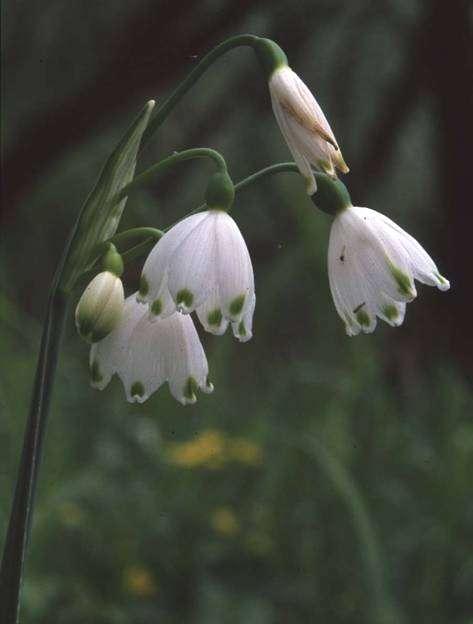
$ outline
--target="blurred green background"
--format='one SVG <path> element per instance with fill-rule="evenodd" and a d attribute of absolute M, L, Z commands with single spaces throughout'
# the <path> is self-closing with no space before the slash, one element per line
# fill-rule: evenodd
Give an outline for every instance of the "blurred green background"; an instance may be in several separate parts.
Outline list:
<path fill-rule="evenodd" d="M 473 442 L 471 254 L 470 146 L 473 133 L 471 7 L 469 2 L 282 0 L 271 2 L 104 0 L 97 2 L 3 2 L 3 200 L 0 261 L 0 536 L 6 528 L 49 285 L 67 234 L 106 157 L 146 99 L 162 100 L 203 53 L 227 36 L 247 31 L 273 38 L 285 48 L 291 64 L 312 89 L 330 121 L 352 172 L 345 179 L 355 203 L 383 211 L 421 241 L 453 284 L 447 294 L 422 287 L 400 330 L 380 324 L 373 335 L 347 338 L 331 301 L 325 266 L 330 219 L 315 210 L 296 175 L 279 176 L 241 192 L 233 209 L 254 260 L 258 298 L 253 341 L 243 345 L 229 337 L 202 335 L 216 390 L 185 409 L 172 400 L 165 386 L 143 406 L 127 405 L 117 379 L 101 394 L 88 387 L 87 350 L 69 321 L 60 361 L 42 468 L 23 596 L 22 623 L 292 624 L 301 622 L 473 624 Z M 224 152 L 235 180 L 289 155 L 272 115 L 267 89 L 250 51 L 241 49 L 222 58 L 181 103 L 140 158 L 139 171 L 176 149 L 208 145 Z M 209 169 L 203 162 L 183 165 L 130 198 L 121 227 L 168 225 L 200 203 Z M 137 288 L 139 261 L 125 272 L 128 292 Z"/>

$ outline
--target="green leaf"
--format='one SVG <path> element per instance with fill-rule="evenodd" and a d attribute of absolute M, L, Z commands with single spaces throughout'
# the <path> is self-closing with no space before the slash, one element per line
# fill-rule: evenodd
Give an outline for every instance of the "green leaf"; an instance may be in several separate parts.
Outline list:
<path fill-rule="evenodd" d="M 78 276 L 94 264 L 93 251 L 98 244 L 110 238 L 116 231 L 126 203 L 126 197 L 116 204 L 112 200 L 120 190 L 132 180 L 135 171 L 137 155 L 143 134 L 146 128 L 155 103 L 152 99 L 145 106 L 125 134 L 120 142 L 107 161 L 96 184 L 83 205 L 63 260 L 63 270 L 59 282 L 61 290 L 68 292 L 72 289 Z"/>

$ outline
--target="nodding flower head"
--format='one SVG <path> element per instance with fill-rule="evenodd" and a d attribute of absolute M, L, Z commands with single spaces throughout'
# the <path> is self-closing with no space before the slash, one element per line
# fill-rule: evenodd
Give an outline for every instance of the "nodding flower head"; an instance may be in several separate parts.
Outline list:
<path fill-rule="evenodd" d="M 252 264 L 247 247 L 239 229 L 232 217 L 225 210 L 211 209 L 183 219 L 166 233 L 157 243 L 146 260 L 142 274 L 138 299 L 149 304 L 151 318 L 165 318 L 177 310 L 186 315 L 195 310 L 206 331 L 219 335 L 226 331 L 228 324 L 232 324 L 234 335 L 241 341 L 249 340 L 252 335 L 252 319 L 255 306 L 254 278 Z"/>
<path fill-rule="evenodd" d="M 184 405 L 196 402 L 196 391 L 212 392 L 213 387 L 208 378 L 208 363 L 202 346 L 191 317 L 176 313 L 150 323 L 147 307 L 137 301 L 135 293 L 126 299 L 124 312 L 118 326 L 103 340 L 92 346 L 90 353 L 90 368 L 92 385 L 99 389 L 104 389 L 115 373 L 119 376 L 124 386 L 128 401 L 142 403 L 164 383 L 168 382 L 172 395 Z"/>
<path fill-rule="evenodd" d="M 280 65 L 272 74 L 269 80 L 269 86 L 273 110 L 281 131 L 300 171 L 306 180 L 308 194 L 312 195 L 317 188 L 311 165 L 320 171 L 336 177 L 336 169 L 346 174 L 349 170 L 344 160 L 335 137 L 323 112 L 312 93 L 295 72 L 287 65 Z"/>
<path fill-rule="evenodd" d="M 78 333 L 85 341 L 93 343 L 99 341 L 109 334 L 119 323 L 124 307 L 124 290 L 121 278 L 109 271 L 102 271 L 87 286 L 78 303 L 75 313 L 75 320 Z"/>
<path fill-rule="evenodd" d="M 449 290 L 450 284 L 439 272 L 434 262 L 418 242 L 387 217 L 368 208 L 350 206 L 338 213 L 333 222 L 330 235 L 328 254 L 328 268 L 330 287 L 336 308 L 346 327 L 347 334 L 353 336 L 361 332 L 370 333 L 376 328 L 377 316 L 393 326 L 401 325 L 405 317 L 406 304 L 417 296 L 414 279 L 431 286 L 435 286 L 441 290 Z"/>

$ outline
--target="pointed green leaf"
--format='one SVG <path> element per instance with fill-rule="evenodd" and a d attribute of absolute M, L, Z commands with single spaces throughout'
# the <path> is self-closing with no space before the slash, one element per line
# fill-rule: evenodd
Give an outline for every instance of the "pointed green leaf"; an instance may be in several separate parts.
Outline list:
<path fill-rule="evenodd" d="M 64 270 L 60 279 L 60 286 L 63 291 L 69 292 L 72 288 L 77 277 L 84 271 L 91 267 L 95 259 L 92 255 L 95 248 L 98 244 L 110 238 L 116 231 L 126 203 L 126 197 L 116 204 L 112 200 L 121 189 L 132 180 L 135 171 L 137 155 L 141 140 L 148 123 L 155 102 L 152 100 L 147 103 L 126 133 L 107 161 L 96 184 L 83 205 L 63 261 Z"/>

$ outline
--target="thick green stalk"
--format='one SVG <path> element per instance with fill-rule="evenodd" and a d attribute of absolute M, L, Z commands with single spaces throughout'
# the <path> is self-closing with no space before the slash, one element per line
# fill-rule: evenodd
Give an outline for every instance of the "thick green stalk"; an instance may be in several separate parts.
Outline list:
<path fill-rule="evenodd" d="M 146 144 L 154 133 L 164 121 L 177 103 L 216 60 L 230 50 L 242 46 L 247 46 L 254 47 L 259 38 L 253 35 L 244 34 L 232 37 L 222 42 L 206 54 L 161 106 L 159 106 L 149 123 L 143 138 L 142 147 Z"/>
<path fill-rule="evenodd" d="M 37 481 L 37 475 L 40 463 L 44 436 L 59 350 L 67 309 L 67 298 L 55 285 L 50 296 L 46 320 L 44 326 L 29 417 L 26 427 L 20 466 L 6 538 L 0 573 L 0 623 L 5 624 L 14 624 L 18 621 L 19 601 L 23 568 L 31 522 Z"/>

